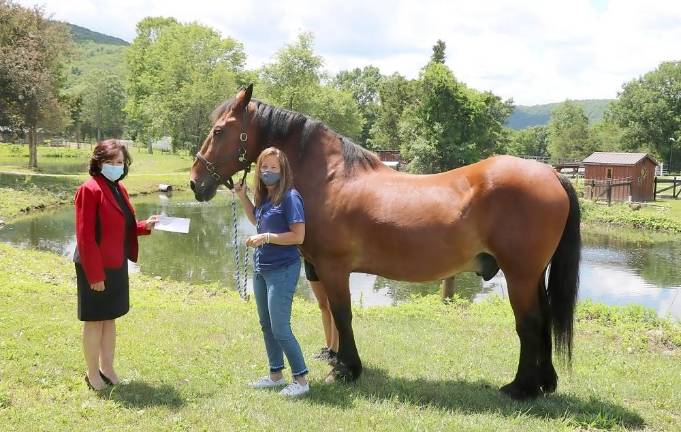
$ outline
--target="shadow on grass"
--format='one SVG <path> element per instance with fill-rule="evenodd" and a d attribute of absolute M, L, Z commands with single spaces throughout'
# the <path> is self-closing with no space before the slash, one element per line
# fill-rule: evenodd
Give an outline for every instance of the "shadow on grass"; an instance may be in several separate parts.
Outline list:
<path fill-rule="evenodd" d="M 497 387 L 485 381 L 477 381 L 410 379 L 388 376 L 384 370 L 370 367 L 364 369 L 363 375 L 357 382 L 350 384 L 320 384 L 313 386 L 308 398 L 310 402 L 344 408 L 352 408 L 354 399 L 359 396 L 371 400 L 388 400 L 410 405 L 427 406 L 462 413 L 492 413 L 514 418 L 522 416 L 551 419 L 561 419 L 574 426 L 608 429 L 616 428 L 639 429 L 644 426 L 644 419 L 635 412 L 616 404 L 595 398 L 583 399 L 568 395 L 557 393 L 525 402 L 515 402 L 499 392 Z"/>
<path fill-rule="evenodd" d="M 170 385 L 166 384 L 158 386 L 153 386 L 143 382 L 137 381 L 133 381 L 128 384 L 115 386 L 106 396 L 109 399 L 116 401 L 129 408 L 147 408 L 157 406 L 165 406 L 171 408 L 179 408 L 185 405 L 185 401 L 176 389 Z"/>

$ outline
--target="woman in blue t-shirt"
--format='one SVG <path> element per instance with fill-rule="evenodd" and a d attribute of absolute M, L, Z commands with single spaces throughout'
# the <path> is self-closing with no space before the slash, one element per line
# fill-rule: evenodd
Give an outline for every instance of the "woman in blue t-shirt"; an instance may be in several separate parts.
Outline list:
<path fill-rule="evenodd" d="M 280 392 L 287 396 L 298 396 L 310 391 L 306 376 L 308 372 L 300 346 L 292 332 L 290 324 L 292 302 L 300 272 L 300 257 L 297 246 L 303 242 L 305 233 L 303 199 L 293 187 L 291 169 L 285 154 L 275 147 L 269 147 L 262 152 L 256 162 L 256 177 L 254 181 L 254 205 L 247 196 L 245 187 L 237 183 L 234 188 L 244 208 L 246 216 L 257 227 L 257 234 L 246 239 L 246 245 L 254 248 L 254 293 L 271 374 L 250 384 L 255 388 L 266 388 L 287 385 L 282 373 L 285 353 L 292 371 L 293 381 Z"/>

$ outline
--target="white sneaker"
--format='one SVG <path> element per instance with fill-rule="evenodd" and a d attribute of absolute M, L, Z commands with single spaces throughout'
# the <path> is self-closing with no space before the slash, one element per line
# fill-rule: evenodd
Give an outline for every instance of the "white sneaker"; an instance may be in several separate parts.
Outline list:
<path fill-rule="evenodd" d="M 276 381 L 272 380 L 269 376 L 266 376 L 261 378 L 256 381 L 249 383 L 249 387 L 257 389 L 268 388 L 283 386 L 287 384 L 284 377 Z"/>
<path fill-rule="evenodd" d="M 285 396 L 292 397 L 297 397 L 309 392 L 309 382 L 304 385 L 299 384 L 295 379 L 293 382 L 280 391 L 280 394 Z"/>

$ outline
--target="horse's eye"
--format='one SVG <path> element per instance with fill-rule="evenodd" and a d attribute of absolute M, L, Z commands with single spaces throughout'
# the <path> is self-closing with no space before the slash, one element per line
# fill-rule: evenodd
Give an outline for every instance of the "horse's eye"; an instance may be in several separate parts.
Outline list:
<path fill-rule="evenodd" d="M 213 129 L 213 135 L 215 135 L 216 136 L 221 134 L 222 132 L 222 128 L 219 128 L 217 127 Z"/>

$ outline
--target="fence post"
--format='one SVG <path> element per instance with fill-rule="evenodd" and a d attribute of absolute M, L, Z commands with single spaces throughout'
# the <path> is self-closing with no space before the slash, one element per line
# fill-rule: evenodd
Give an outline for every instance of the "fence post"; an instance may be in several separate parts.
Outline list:
<path fill-rule="evenodd" d="M 653 200 L 656 201 L 657 190 L 658 178 L 656 175 L 654 178 L 654 193 Z"/>
<path fill-rule="evenodd" d="M 443 279 L 441 283 L 442 290 L 441 295 L 442 300 L 452 299 L 455 291 L 455 277 L 450 277 L 452 278 Z"/>
<path fill-rule="evenodd" d="M 612 205 L 611 204 L 612 192 L 612 183 L 610 182 L 608 182 L 606 186 L 607 188 L 607 194 L 608 206 Z"/>
<path fill-rule="evenodd" d="M 676 176 L 674 176 L 673 181 L 673 196 L 675 199 L 677 195 L 676 192 L 676 188 L 677 180 Z"/>

